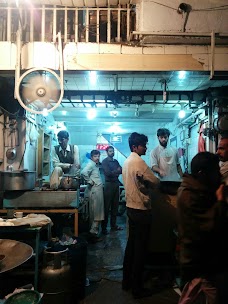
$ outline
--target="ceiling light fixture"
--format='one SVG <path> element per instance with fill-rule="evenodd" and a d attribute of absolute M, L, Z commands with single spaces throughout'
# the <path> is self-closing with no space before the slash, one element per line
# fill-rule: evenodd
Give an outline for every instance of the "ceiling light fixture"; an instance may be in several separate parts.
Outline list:
<path fill-rule="evenodd" d="M 88 110 L 87 115 L 87 119 L 91 120 L 95 118 L 97 114 L 96 109 L 92 108 Z"/>
<path fill-rule="evenodd" d="M 46 108 L 44 108 L 42 114 L 44 116 L 48 116 L 48 109 Z"/>
<path fill-rule="evenodd" d="M 178 74 L 178 78 L 181 79 L 185 79 L 186 77 L 186 71 L 179 71 Z"/>
<path fill-rule="evenodd" d="M 118 111 L 114 110 L 110 112 L 111 116 L 115 118 L 117 117 L 118 113 Z"/>
<path fill-rule="evenodd" d="M 112 133 L 116 134 L 121 133 L 122 129 L 119 125 L 115 124 L 111 125 L 113 126 L 109 126 L 111 127 L 107 130 L 111 133 Z"/>
<path fill-rule="evenodd" d="M 178 116 L 181 120 L 182 119 L 186 116 L 186 113 L 183 107 L 183 105 L 181 105 L 181 109 L 178 114 Z"/>
<path fill-rule="evenodd" d="M 90 83 L 91 85 L 95 85 L 97 81 L 97 72 L 95 71 L 90 71 L 89 74 Z"/>

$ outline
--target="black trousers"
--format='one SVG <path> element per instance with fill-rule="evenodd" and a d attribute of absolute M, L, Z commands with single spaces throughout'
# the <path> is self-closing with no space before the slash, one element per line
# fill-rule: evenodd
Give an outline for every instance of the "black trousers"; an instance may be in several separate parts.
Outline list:
<path fill-rule="evenodd" d="M 129 220 L 129 234 L 127 244 L 125 251 L 124 261 L 123 266 L 123 284 L 126 286 L 131 286 L 133 292 L 140 292 L 143 287 L 143 277 L 144 265 L 147 253 L 147 244 L 149 240 L 150 227 L 152 219 L 151 210 L 142 210 L 127 208 L 127 213 Z"/>
<path fill-rule="evenodd" d="M 102 223 L 102 229 L 106 229 L 108 223 L 109 213 L 110 207 L 111 209 L 111 218 L 110 223 L 111 227 L 115 227 L 116 225 L 116 217 L 118 212 L 119 200 L 119 182 L 105 182 L 104 191 L 104 220 Z"/>

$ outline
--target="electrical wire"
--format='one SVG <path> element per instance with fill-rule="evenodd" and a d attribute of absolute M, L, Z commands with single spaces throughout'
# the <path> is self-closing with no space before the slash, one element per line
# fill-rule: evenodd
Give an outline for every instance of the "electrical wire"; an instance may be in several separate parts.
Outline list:
<path fill-rule="evenodd" d="M 14 113 L 12 113 L 8 111 L 4 108 L 1 106 L 0 107 L 0 108 L 2 111 L 7 113 L 8 115 L 17 116 L 20 110 L 18 110 Z"/>
<path fill-rule="evenodd" d="M 228 9 L 228 5 L 223 5 L 219 6 L 213 7 L 198 9 L 192 9 L 191 12 L 209 11 L 213 11 L 226 10 Z M 170 9 L 177 11 L 177 8 L 174 8 L 170 6 L 154 1 L 150 1 L 161 6 L 163 6 Z"/>
<path fill-rule="evenodd" d="M 177 11 L 177 9 L 167 5 L 154 1 L 150 1 L 161 6 L 163 6 L 171 9 Z"/>
<path fill-rule="evenodd" d="M 192 12 L 197 11 L 213 11 L 222 10 L 226 10 L 228 9 L 228 5 L 224 5 L 222 6 L 213 7 L 207 8 L 197 9 L 193 9 L 191 10 Z"/>

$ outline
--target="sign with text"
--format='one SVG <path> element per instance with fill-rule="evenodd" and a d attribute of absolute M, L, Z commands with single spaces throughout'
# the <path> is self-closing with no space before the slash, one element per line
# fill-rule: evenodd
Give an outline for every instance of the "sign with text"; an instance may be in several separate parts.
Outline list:
<path fill-rule="evenodd" d="M 106 148 L 110 145 L 108 144 L 104 144 L 100 143 L 102 144 L 97 144 L 96 147 L 97 150 L 106 150 Z"/>
<path fill-rule="evenodd" d="M 110 142 L 113 143 L 121 143 L 122 141 L 122 136 L 120 135 L 111 135 L 110 138 Z"/>

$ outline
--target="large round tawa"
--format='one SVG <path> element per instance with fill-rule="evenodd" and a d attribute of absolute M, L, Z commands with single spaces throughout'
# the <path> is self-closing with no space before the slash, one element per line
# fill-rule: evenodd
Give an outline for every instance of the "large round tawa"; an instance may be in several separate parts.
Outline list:
<path fill-rule="evenodd" d="M 32 255 L 33 251 L 32 247 L 24 243 L 13 240 L 5 239 L 0 239 L 0 254 L 5 256 L 4 261 L 3 259 L 1 263 L 0 261 L 0 273 L 2 273 L 12 269 L 22 264 L 28 260 Z"/>

